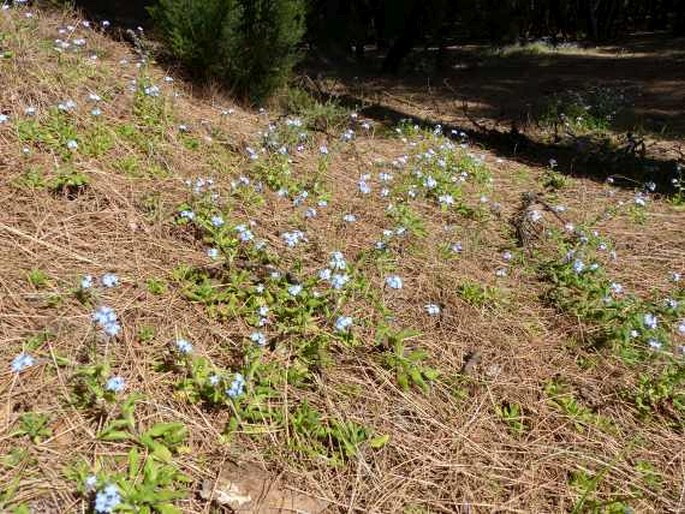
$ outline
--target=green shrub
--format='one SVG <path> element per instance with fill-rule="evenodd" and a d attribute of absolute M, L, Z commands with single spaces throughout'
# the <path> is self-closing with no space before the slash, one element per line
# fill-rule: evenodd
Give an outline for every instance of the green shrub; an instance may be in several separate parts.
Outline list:
<path fill-rule="evenodd" d="M 207 78 L 218 79 L 233 89 L 237 94 L 246 96 L 255 101 L 262 100 L 284 84 L 298 57 L 297 46 L 303 36 L 305 28 L 305 0 L 159 0 L 159 4 L 149 9 L 170 54 L 195 73 Z"/>

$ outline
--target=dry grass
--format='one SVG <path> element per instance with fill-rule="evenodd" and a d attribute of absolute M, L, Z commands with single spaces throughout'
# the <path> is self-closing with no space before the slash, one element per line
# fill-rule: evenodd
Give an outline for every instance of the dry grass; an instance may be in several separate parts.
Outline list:
<path fill-rule="evenodd" d="M 141 73 L 131 50 L 79 25 L 73 15 L 37 12 L 28 20 L 20 10 L 0 13 L 1 50 L 9 49 L 13 56 L 0 60 L 0 108 L 11 116 L 0 128 L 0 199 L 4 208 L 0 220 L 0 340 L 3 366 L 0 381 L 0 509 L 25 504 L 37 512 L 85 512 L 89 501 L 64 471 L 78 461 L 123 469 L 130 444 L 103 442 L 95 437 L 107 420 L 119 415 L 116 401 L 98 415 L 73 406 L 72 374 L 82 365 L 106 359 L 127 383 L 127 391 L 143 393 L 136 418 L 141 427 L 160 421 L 180 421 L 189 429 L 188 447 L 174 456 L 174 464 L 192 478 L 187 497 L 176 504 L 184 512 L 211 512 L 214 508 L 198 496 L 203 480 L 216 477 L 227 460 L 251 461 L 276 474 L 284 472 L 291 486 L 331 502 L 331 512 L 592 512 L 590 502 L 624 501 L 636 512 L 683 512 L 685 465 L 680 432 L 657 415 L 642 419 L 619 391 L 633 387 L 638 373 L 607 351 L 593 352 L 582 345 L 587 326 L 541 300 L 549 285 L 541 281 L 535 265 L 548 254 L 518 252 L 509 223 L 524 191 L 539 190 L 543 170 L 521 169 L 477 148 L 494 180 L 491 187 L 466 186 L 465 203 L 487 214 L 473 220 L 439 211 L 433 203 L 417 201 L 415 209 L 425 225 L 426 236 L 409 238 L 389 265 L 371 260 L 361 267 L 373 297 L 393 313 L 393 326 L 417 331 L 409 346 L 426 350 L 429 364 L 441 373 L 428 392 L 399 388 L 393 372 L 382 365 L 372 341 L 382 316 L 363 294 L 353 295 L 344 312 L 354 317 L 359 346 L 333 345 L 330 364 L 304 387 L 281 383 L 273 406 L 288 415 L 305 399 L 328 419 L 352 420 L 390 438 L 386 447 L 375 450 L 365 443 L 345 464 L 334 468 L 320 458 L 302 456 L 289 446 L 299 435 L 269 424 L 256 437 L 242 426 L 227 443 L 221 436 L 232 412 L 191 403 L 178 390 L 178 372 L 158 367 L 169 354 L 170 341 L 182 336 L 192 339 L 196 352 L 226 370 L 240 367 L 250 326 L 239 317 L 213 318 L 200 303 L 187 300 L 171 274 L 178 265 L 209 266 L 203 242 L 173 222 L 178 206 L 191 199 L 184 179 L 212 176 L 234 222 L 255 220 L 254 232 L 276 250 L 285 266 L 302 265 L 302 277 L 321 268 L 331 250 L 341 250 L 351 263 L 375 242 L 383 229 L 394 227 L 377 196 L 363 198 L 355 191 L 359 175 L 391 169 L 392 160 L 414 150 L 400 139 L 369 135 L 346 145 L 319 133 L 311 149 L 295 159 L 295 174 L 305 180 L 315 175 L 318 145 L 327 142 L 332 153 L 323 181 L 332 201 L 316 218 L 305 221 L 289 201 L 267 191 L 261 204 L 232 196 L 230 183 L 251 167 L 242 149 L 256 144 L 270 117 L 240 109 L 226 116 L 229 100 L 179 84 L 164 84 L 165 72 L 152 64 Z M 666 290 L 668 272 L 685 270 L 683 211 L 661 200 L 650 200 L 642 225 L 624 213 L 592 225 L 614 242 L 620 258 L 609 271 L 629 289 L 645 294 L 653 288 Z M 56 149 L 33 143 L 25 156 L 18 129 L 27 106 L 37 107 L 39 120 L 47 119 L 49 108 L 72 97 L 79 105 L 71 115 L 81 138 L 97 125 L 107 133 L 112 145 L 94 156 L 79 152 L 65 164 Z M 71 294 L 82 275 L 116 272 L 122 283 L 102 296 L 122 320 L 123 332 L 117 339 L 101 339 L 90 320 L 90 310 Z M 574 179 L 549 201 L 569 207 L 564 216 L 579 225 L 595 220 L 610 202 L 632 202 L 632 193 Z M 90 185 L 73 198 L 20 184 L 28 169 L 40 170 L 49 178 L 66 165 L 89 177 Z M 147 127 L 135 113 L 130 81 L 137 78 L 161 85 L 163 114 L 161 123 Z M 562 377 L 581 404 L 610 423 L 576 425 L 572 416 L 552 404 L 544 386 Z M 52 435 L 38 444 L 14 435 L 22 412 L 49 413 Z M 33 350 L 38 364 L 18 375 L 10 371 L 10 362 L 25 346 L 27 338 L 48 329 L 52 336 Z M 86 50 L 57 53 L 51 46 L 59 27 L 77 26 L 71 37 L 86 36 Z M 499 298 L 476 306 L 458 291 L 466 280 L 496 288 Z M 279 234 L 298 226 L 306 230 L 310 243 L 292 251 L 284 249 Z M 517 433 L 498 412 L 502 405 L 520 405 L 524 429 Z M 578 507 L 584 492 L 571 477 L 582 470 L 601 477 L 589 490 L 586 505 Z M 284 345 L 264 354 L 264 362 L 289 367 L 293 349 Z M 507 248 L 518 256 L 507 277 L 494 276 Z M 382 283 L 390 269 L 405 279 L 402 291 L 389 291 Z M 89 113 L 88 93 L 101 94 L 103 115 L 96 121 Z M 458 258 L 446 260 L 439 247 L 460 240 L 465 248 Z M 152 295 L 145 284 L 152 278 L 169 282 L 167 292 Z M 32 285 L 26 276 L 38 268 L 50 277 L 46 286 Z M 8 457 L 13 449 L 26 447 L 29 457 L 12 466 Z M 427 317 L 423 306 L 436 301 L 444 307 L 439 318 Z M 481 359 L 469 375 L 460 372 L 472 351 Z M 660 479 L 654 483 L 638 465 L 647 461 Z M 143 342 L 138 332 L 145 326 L 155 327 L 155 336 Z M 126 128 L 141 130 L 143 142 L 126 136 Z M 351 211 L 360 219 L 352 226 L 341 221 Z M 479 197 L 487 191 L 490 203 L 481 206 Z M 179 133 L 178 124 L 189 125 L 190 134 Z M 501 207 L 487 215 L 493 202 Z M 135 162 L 135 171 L 121 167 Z"/>

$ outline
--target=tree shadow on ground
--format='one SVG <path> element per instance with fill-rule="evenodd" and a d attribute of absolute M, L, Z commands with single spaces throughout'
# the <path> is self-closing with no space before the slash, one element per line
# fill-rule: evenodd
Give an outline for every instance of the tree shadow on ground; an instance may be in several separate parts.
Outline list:
<path fill-rule="evenodd" d="M 392 123 L 408 117 L 428 128 L 440 122 L 448 133 L 452 129 L 466 133 L 475 142 L 493 150 L 502 156 L 532 165 L 547 166 L 550 158 L 557 161 L 563 173 L 603 180 L 612 175 L 623 175 L 626 187 L 632 187 L 647 180 L 657 182 L 662 192 L 673 191 L 671 180 L 676 172 L 678 160 L 684 158 L 682 151 L 685 134 L 685 69 L 684 40 L 650 34 L 633 37 L 623 42 L 599 48 L 570 47 L 557 50 L 542 47 L 503 49 L 499 52 L 482 44 L 449 48 L 443 57 L 441 71 L 435 72 L 436 49 L 417 50 L 410 57 L 403 73 L 391 76 L 379 74 L 382 52 L 369 51 L 363 63 L 346 63 L 311 60 L 304 64 L 302 71 L 317 78 L 317 94 L 337 99 L 351 108 L 367 105 L 362 111 L 366 116 Z M 612 120 L 606 137 L 570 135 L 562 128 L 557 132 L 540 125 L 539 108 L 560 92 L 587 90 L 589 86 L 599 86 L 626 96 L 624 106 Z M 638 143 L 644 135 L 645 147 Z"/>
<path fill-rule="evenodd" d="M 589 178 L 594 180 L 603 182 L 612 177 L 615 185 L 631 189 L 640 188 L 647 182 L 652 181 L 657 185 L 657 190 L 660 194 L 669 195 L 676 192 L 672 180 L 678 176 L 678 161 L 674 159 L 664 159 L 654 158 L 627 151 L 623 148 L 597 142 L 591 139 L 578 140 L 574 146 L 539 142 L 520 132 L 481 128 L 471 128 L 461 125 L 445 123 L 441 120 L 425 117 L 418 117 L 404 111 L 378 104 L 364 106 L 363 99 L 350 95 L 343 94 L 339 95 L 327 93 L 320 90 L 310 89 L 310 94 L 317 96 L 320 101 L 334 101 L 345 107 L 355 110 L 363 116 L 393 126 L 405 120 L 409 120 L 423 129 L 433 130 L 437 125 L 441 125 L 443 133 L 455 139 L 460 139 L 464 133 L 471 142 L 484 147 L 500 157 L 516 161 L 529 166 L 548 167 L 552 158 L 557 162 L 556 170 L 570 176 Z"/>

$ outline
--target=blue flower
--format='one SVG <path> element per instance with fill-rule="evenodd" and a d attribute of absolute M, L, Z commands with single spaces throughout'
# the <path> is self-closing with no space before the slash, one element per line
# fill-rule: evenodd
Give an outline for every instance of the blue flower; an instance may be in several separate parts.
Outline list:
<path fill-rule="evenodd" d="M 100 306 L 91 316 L 92 318 L 107 335 L 114 338 L 121 331 L 121 327 L 118 321 L 116 314 L 113 309 L 107 306 Z"/>
<path fill-rule="evenodd" d="M 387 286 L 391 288 L 391 289 L 395 289 L 398 290 L 402 288 L 403 284 L 402 280 L 399 276 L 395 275 L 394 275 L 387 277 L 385 281 Z"/>
<path fill-rule="evenodd" d="M 117 506 L 121 503 L 121 497 L 117 486 L 113 484 L 109 484 L 101 490 L 97 492 L 95 500 L 95 512 L 101 514 L 111 514 Z"/>
<path fill-rule="evenodd" d="M 301 292 L 303 288 L 301 284 L 295 284 L 288 287 L 288 293 L 292 296 L 298 296 Z"/>
<path fill-rule="evenodd" d="M 191 343 L 185 339 L 181 338 L 176 340 L 176 347 L 179 352 L 183 354 L 188 354 L 192 352 L 193 351 L 193 347 Z"/>
<path fill-rule="evenodd" d="M 108 288 L 111 288 L 117 286 L 119 282 L 119 279 L 117 275 L 113 273 L 106 273 L 101 279 L 101 281 L 102 285 Z"/>
<path fill-rule="evenodd" d="M 343 221 L 347 222 L 348 223 L 352 223 L 356 221 L 357 219 L 355 215 L 353 214 L 347 214 L 343 216 Z"/>
<path fill-rule="evenodd" d="M 251 341 L 258 345 L 259 346 L 265 346 L 267 339 L 265 335 L 261 332 L 256 331 L 258 332 L 253 332 L 250 336 Z"/>
<path fill-rule="evenodd" d="M 680 334 L 681 335 L 685 336 L 685 320 L 684 320 L 680 322 L 677 329 Z"/>
<path fill-rule="evenodd" d="M 305 218 L 313 218 L 317 216 L 317 212 L 315 208 L 311 208 L 311 207 L 307 209 L 306 210 L 304 214 Z"/>
<path fill-rule="evenodd" d="M 429 176 L 424 179 L 423 184 L 427 189 L 432 189 L 436 187 L 437 185 L 437 181 L 431 176 Z"/>
<path fill-rule="evenodd" d="M 576 274 L 580 274 L 584 271 L 585 267 L 585 265 L 582 260 L 578 259 L 576 259 L 573 263 L 572 267 L 573 269 Z"/>
<path fill-rule="evenodd" d="M 234 399 L 238 397 L 243 394 L 245 385 L 245 379 L 241 373 L 236 373 L 236 374 L 230 386 L 226 391 L 226 393 L 230 398 Z"/>
<path fill-rule="evenodd" d="M 427 313 L 431 316 L 436 316 L 440 314 L 441 310 L 440 306 L 436 304 L 427 304 L 424 306 Z"/>
<path fill-rule="evenodd" d="M 101 109 L 98 107 L 94 107 L 90 112 L 91 115 L 95 117 L 99 117 L 102 113 Z"/>
<path fill-rule="evenodd" d="M 195 218 L 195 213 L 191 210 L 184 210 L 179 213 L 179 214 L 181 218 L 191 221 Z"/>
<path fill-rule="evenodd" d="M 19 373 L 34 365 L 35 359 L 30 355 L 24 352 L 22 352 L 13 359 L 11 366 L 12 372 Z"/>
<path fill-rule="evenodd" d="M 349 275 L 345 274 L 334 274 L 331 278 L 331 285 L 334 289 L 338 290 L 342 289 L 345 285 L 350 279 Z"/>
<path fill-rule="evenodd" d="M 222 216 L 219 215 L 215 215 L 211 217 L 211 223 L 213 226 L 218 228 L 224 225 L 224 220 Z"/>
<path fill-rule="evenodd" d="M 218 249 L 214 248 L 209 248 L 206 252 L 207 256 L 212 259 L 217 259 L 219 255 L 219 253 Z"/>
<path fill-rule="evenodd" d="M 116 376 L 108 379 L 105 385 L 105 389 L 111 392 L 118 393 L 122 391 L 125 387 L 125 381 L 121 376 Z"/>
<path fill-rule="evenodd" d="M 512 252 L 507 250 L 507 251 L 504 252 L 502 257 L 504 261 L 508 262 L 512 260 L 513 256 Z"/>
<path fill-rule="evenodd" d="M 654 338 L 648 339 L 648 343 L 651 349 L 655 351 L 661 350 L 663 346 L 663 343 Z"/>
<path fill-rule="evenodd" d="M 450 251 L 453 253 L 459 254 L 460 253 L 463 251 L 463 245 L 459 242 L 457 243 L 455 243 L 450 246 Z"/>
<path fill-rule="evenodd" d="M 658 323 L 657 318 L 656 316 L 650 313 L 648 313 L 643 316 L 643 323 L 646 328 L 651 329 L 656 329 Z"/>
<path fill-rule="evenodd" d="M 439 204 L 443 206 L 449 206 L 454 204 L 455 203 L 454 199 L 452 195 L 446 194 L 444 195 L 440 195 L 438 199 Z"/>
<path fill-rule="evenodd" d="M 361 193 L 365 195 L 370 194 L 371 192 L 371 188 L 365 180 L 360 180 L 358 183 L 358 188 Z"/>
<path fill-rule="evenodd" d="M 159 87 L 155 85 L 151 85 L 144 88 L 144 94 L 151 97 L 159 97 L 161 92 Z"/>
<path fill-rule="evenodd" d="M 508 273 L 507 269 L 505 268 L 499 268 L 495 271 L 495 275 L 498 277 L 506 277 Z"/>
<path fill-rule="evenodd" d="M 81 280 L 80 285 L 81 289 L 85 290 L 90 289 L 93 285 L 93 277 L 90 275 L 85 275 Z"/>
<path fill-rule="evenodd" d="M 624 289 L 622 285 L 618 283 L 612 282 L 610 285 L 610 289 L 612 293 L 617 295 L 622 293 Z"/>
<path fill-rule="evenodd" d="M 679 305 L 679 302 L 676 300 L 671 298 L 667 298 L 665 301 L 667 308 L 672 309 L 677 309 Z"/>
<path fill-rule="evenodd" d="M 318 276 L 321 281 L 328 281 L 331 279 L 332 273 L 330 269 L 326 268 L 327 269 L 323 269 L 319 272 Z"/>
<path fill-rule="evenodd" d="M 219 375 L 215 374 L 214 374 L 210 376 L 208 380 L 211 386 L 216 387 L 219 383 L 221 379 Z"/>
<path fill-rule="evenodd" d="M 349 331 L 353 323 L 352 317 L 341 316 L 337 318 L 335 324 L 335 328 L 337 332 L 344 333 Z"/>
<path fill-rule="evenodd" d="M 346 270 L 347 264 L 342 253 L 343 252 L 335 251 L 330 254 L 329 268 L 333 270 Z"/>
<path fill-rule="evenodd" d="M 304 233 L 296 229 L 295 231 L 283 233 L 281 237 L 286 245 L 290 248 L 295 247 L 301 241 L 306 239 Z"/>
<path fill-rule="evenodd" d="M 319 150 L 322 155 L 328 155 L 329 151 L 327 146 L 326 145 L 322 145 Z"/>
<path fill-rule="evenodd" d="M 72 139 L 67 141 L 66 145 L 69 150 L 74 150 L 78 149 L 78 142 Z"/>
<path fill-rule="evenodd" d="M 84 487 L 86 491 L 87 492 L 91 492 L 95 490 L 97 483 L 97 477 L 94 475 L 90 475 L 85 479 L 84 483 Z"/>

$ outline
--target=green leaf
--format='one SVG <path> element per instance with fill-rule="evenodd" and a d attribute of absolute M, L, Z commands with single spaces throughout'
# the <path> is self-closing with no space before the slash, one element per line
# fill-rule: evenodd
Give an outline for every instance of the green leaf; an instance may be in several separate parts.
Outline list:
<path fill-rule="evenodd" d="M 134 446 L 129 452 L 129 477 L 132 481 L 137 475 L 139 470 L 140 462 L 140 455 L 138 449 Z"/>
<path fill-rule="evenodd" d="M 108 431 L 102 433 L 98 435 L 98 439 L 105 441 L 122 441 L 131 439 L 131 435 L 129 432 L 114 430 Z"/>
<path fill-rule="evenodd" d="M 369 443 L 370 447 L 374 449 L 380 449 L 384 447 L 389 441 L 390 437 L 389 433 L 384 435 L 378 436 L 370 440 Z"/>

